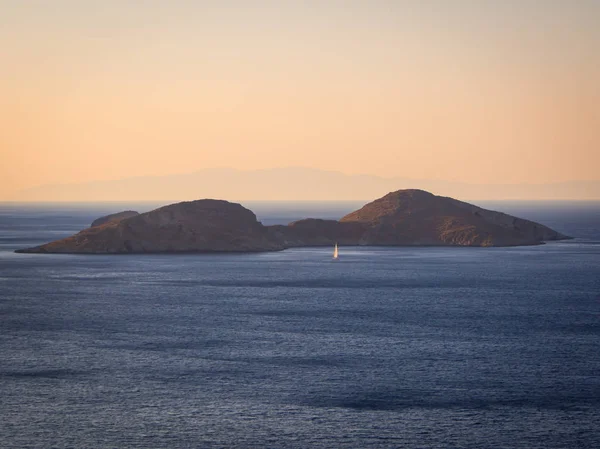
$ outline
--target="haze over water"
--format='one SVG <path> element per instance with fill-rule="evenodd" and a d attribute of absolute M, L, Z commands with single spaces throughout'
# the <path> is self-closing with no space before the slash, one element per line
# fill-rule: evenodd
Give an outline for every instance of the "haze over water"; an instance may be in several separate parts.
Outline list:
<path fill-rule="evenodd" d="M 12 250 L 69 235 L 115 207 L 101 204 L 96 208 L 0 205 L 0 446 L 8 448 L 73 447 L 105 448 L 250 447 L 426 447 L 597 448 L 600 444 L 600 321 L 600 207 L 596 204 L 495 204 L 501 210 L 537 220 L 577 239 L 538 246 L 510 248 L 340 248 L 340 261 L 331 261 L 332 248 L 302 248 L 273 253 L 236 255 L 143 255 L 93 256 L 13 254 Z M 278 205 L 252 204 L 264 224 L 323 214 L 323 205 Z M 338 218 L 356 205 L 328 205 L 332 218 Z"/>

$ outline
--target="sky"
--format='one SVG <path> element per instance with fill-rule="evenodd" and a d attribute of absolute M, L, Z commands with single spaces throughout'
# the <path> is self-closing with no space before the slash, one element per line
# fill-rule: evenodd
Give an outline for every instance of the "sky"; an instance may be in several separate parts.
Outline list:
<path fill-rule="evenodd" d="M 600 1 L 516 0 L 497 1 L 475 0 L 344 0 L 267 1 L 105 0 L 98 2 L 75 0 L 0 0 L 0 200 L 9 200 L 20 190 L 35 186 L 184 173 L 215 167 L 249 170 L 297 166 L 381 176 L 439 180 L 477 184 L 544 183 L 600 179 Z"/>

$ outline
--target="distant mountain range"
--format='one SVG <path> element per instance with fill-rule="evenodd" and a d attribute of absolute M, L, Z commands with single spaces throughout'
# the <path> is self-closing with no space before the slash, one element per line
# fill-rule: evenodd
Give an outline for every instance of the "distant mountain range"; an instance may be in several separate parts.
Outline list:
<path fill-rule="evenodd" d="M 370 200 L 399 189 L 422 189 L 441 195 L 476 200 L 600 200 L 600 181 L 578 181 L 544 184 L 471 184 L 456 182 L 395 177 L 389 178 L 370 175 L 349 175 L 334 171 L 292 167 L 272 169 L 244 171 L 223 168 L 207 169 L 188 174 L 136 177 L 117 180 L 97 181 L 76 184 L 46 185 L 19 191 L 12 199 L 18 201 L 178 201 L 202 198 L 223 198 L 236 201 L 261 200 L 330 200 L 345 201 Z"/>

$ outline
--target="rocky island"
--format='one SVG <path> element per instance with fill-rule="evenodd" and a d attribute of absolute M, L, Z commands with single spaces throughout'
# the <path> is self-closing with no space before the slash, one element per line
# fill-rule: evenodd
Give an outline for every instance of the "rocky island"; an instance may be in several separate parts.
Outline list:
<path fill-rule="evenodd" d="M 400 190 L 386 195 L 345 216 L 340 221 L 309 218 L 293 222 L 287 225 L 264 226 L 257 219 L 254 213 L 238 204 L 220 200 L 207 199 L 171 204 L 143 214 L 127 211 L 104 217 L 76 235 L 35 247 L 17 250 L 22 253 L 75 253 L 90 254 L 275 251 L 293 247 L 320 246 L 337 244 L 351 246 L 367 245 L 390 246 L 512 246 L 541 244 L 545 241 L 567 239 L 568 237 L 538 223 L 478 207 L 452 198 L 437 196 L 421 190 Z"/>

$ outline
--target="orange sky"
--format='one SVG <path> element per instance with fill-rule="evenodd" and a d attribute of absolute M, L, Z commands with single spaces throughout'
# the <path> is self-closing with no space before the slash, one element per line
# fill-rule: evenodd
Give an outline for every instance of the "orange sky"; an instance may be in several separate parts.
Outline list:
<path fill-rule="evenodd" d="M 540 183 L 573 180 L 600 180 L 600 1 L 392 1 L 182 1 L 6 1 L 0 0 L 0 200 L 9 199 L 19 189 L 39 185 L 188 172 L 209 167 L 248 169 L 299 166 L 338 170 L 343 172 L 482 183 Z"/>

